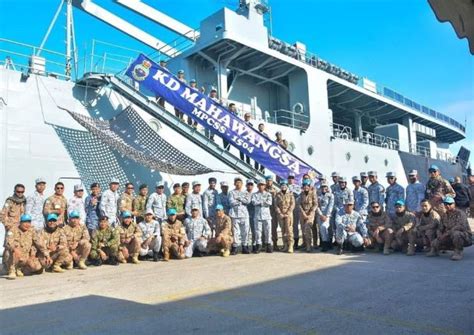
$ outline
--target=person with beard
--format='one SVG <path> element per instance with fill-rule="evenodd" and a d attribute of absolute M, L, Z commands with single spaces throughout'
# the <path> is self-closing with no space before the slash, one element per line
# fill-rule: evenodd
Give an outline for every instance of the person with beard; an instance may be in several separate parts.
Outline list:
<path fill-rule="evenodd" d="M 67 200 L 64 195 L 64 184 L 61 182 L 57 182 L 55 185 L 55 193 L 51 196 L 47 198 L 44 204 L 43 213 L 46 218 L 50 214 L 55 214 L 57 217 L 57 224 L 61 227 L 63 226 L 66 220 L 67 212 Z"/>
<path fill-rule="evenodd" d="M 43 208 L 46 197 L 44 191 L 46 187 L 46 183 L 45 179 L 40 177 L 35 180 L 35 189 L 34 193 L 27 197 L 25 211 L 25 213 L 31 215 L 32 219 L 32 225 L 35 230 L 40 231 L 44 228 L 44 221 Z"/>
<path fill-rule="evenodd" d="M 295 200 L 294 196 L 288 187 L 288 181 L 283 179 L 280 182 L 281 191 L 277 193 L 275 201 L 275 206 L 277 214 L 278 223 L 282 231 L 282 235 L 284 246 L 283 252 L 294 253 L 293 224 L 293 214 L 295 207 Z"/>
<path fill-rule="evenodd" d="M 441 218 L 437 212 L 433 210 L 428 200 L 425 199 L 420 202 L 421 212 L 418 218 L 415 228 L 411 230 L 411 233 L 414 234 L 414 237 L 417 248 L 420 252 L 423 248 L 430 249 L 432 242 L 436 237 L 436 232 L 439 227 Z"/>
<path fill-rule="evenodd" d="M 6 233 L 5 246 L 5 250 L 3 260 L 7 270 L 7 279 L 15 279 L 18 277 L 23 277 L 25 273 L 30 274 L 42 272 L 43 267 L 36 255 L 38 251 L 43 257 L 44 264 L 49 267 L 52 263 L 52 260 L 49 256 L 49 252 L 41 239 L 39 234 L 31 225 L 32 217 L 27 214 L 23 214 L 20 219 L 18 227 L 14 226 Z"/>
<path fill-rule="evenodd" d="M 300 221 L 302 227 L 303 239 L 307 253 L 312 251 L 312 226 L 314 222 L 315 213 L 318 207 L 316 195 L 316 191 L 313 189 L 311 189 L 311 180 L 303 180 L 303 191 L 300 195 L 299 201 Z"/>
<path fill-rule="evenodd" d="M 377 243 L 380 251 L 383 251 L 383 255 L 389 255 L 390 253 L 391 244 L 393 239 L 393 229 L 389 227 L 391 227 L 391 220 L 380 204 L 377 202 L 372 202 L 370 205 L 370 210 L 368 214 L 367 222 L 367 226 L 370 238 L 372 243 Z"/>
<path fill-rule="evenodd" d="M 395 202 L 395 214 L 392 220 L 392 223 L 390 227 L 393 231 L 394 235 L 394 239 L 392 243 L 392 248 L 396 250 L 401 250 L 402 252 L 406 252 L 406 256 L 413 256 L 415 253 L 415 240 L 414 235 L 411 231 L 415 226 L 416 219 L 414 214 L 406 210 L 405 204 L 404 200 L 401 199 Z"/>
<path fill-rule="evenodd" d="M 418 170 L 411 170 L 408 175 L 409 184 L 406 189 L 406 196 L 405 201 L 407 210 L 413 213 L 418 216 L 421 211 L 421 203 L 423 199 L 424 201 L 425 195 L 425 186 L 419 182 L 418 177 Z"/>
<path fill-rule="evenodd" d="M 332 244 L 330 232 L 330 222 L 331 214 L 333 210 L 334 202 L 334 196 L 329 190 L 329 186 L 325 180 L 320 186 L 318 198 L 318 204 L 317 223 L 319 227 L 322 248 L 321 251 L 325 252 L 332 248 Z"/>
<path fill-rule="evenodd" d="M 12 196 L 8 197 L 5 202 L 4 206 L 0 214 L 0 222 L 2 222 L 5 227 L 6 232 L 12 228 L 12 227 L 17 226 L 20 220 L 21 215 L 25 213 L 26 199 L 24 195 L 25 191 L 25 187 L 21 184 L 17 184 L 14 188 L 14 192 Z"/>
<path fill-rule="evenodd" d="M 176 209 L 170 208 L 167 212 L 168 217 L 162 226 L 163 248 L 163 261 L 168 261 L 172 258 L 179 259 L 184 259 L 185 255 L 186 233 L 181 221 L 177 220 L 176 213 L 177 215 Z"/>
<path fill-rule="evenodd" d="M 61 266 L 67 266 L 72 262 L 72 258 L 69 252 L 67 238 L 64 232 L 63 228 L 59 227 L 58 216 L 52 213 L 47 216 L 47 221 L 44 230 L 40 233 L 40 237 L 44 243 L 49 252 L 49 255 L 42 253 L 42 255 L 39 259 L 44 268 L 49 268 L 50 263 L 48 259 L 51 258 L 52 262 L 51 268 L 52 272 L 61 273 L 65 271 Z"/>
<path fill-rule="evenodd" d="M 430 177 L 426 185 L 426 191 L 425 198 L 429 200 L 432 207 L 436 211 L 442 216 L 446 212 L 446 208 L 443 204 L 443 199 L 448 196 L 453 198 L 457 195 L 449 183 L 449 182 L 442 177 L 439 168 L 435 165 L 431 165 L 428 171 L 429 171 Z"/>

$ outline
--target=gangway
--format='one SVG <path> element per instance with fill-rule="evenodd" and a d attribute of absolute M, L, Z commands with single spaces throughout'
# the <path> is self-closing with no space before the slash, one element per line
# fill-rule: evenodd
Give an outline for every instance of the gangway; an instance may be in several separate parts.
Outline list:
<path fill-rule="evenodd" d="M 90 86 L 98 87 L 107 83 L 113 90 L 133 103 L 155 118 L 198 146 L 229 167 L 245 177 L 252 180 L 264 179 L 264 174 L 238 158 L 234 155 L 213 141 L 193 127 L 184 122 L 161 106 L 148 96 L 137 90 L 122 79 L 113 75 L 92 73 L 88 73 L 79 81 Z"/>

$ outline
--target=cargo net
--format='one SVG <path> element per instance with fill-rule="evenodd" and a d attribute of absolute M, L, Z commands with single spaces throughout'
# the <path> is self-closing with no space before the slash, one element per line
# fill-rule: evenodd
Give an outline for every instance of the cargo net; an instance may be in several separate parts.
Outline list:
<path fill-rule="evenodd" d="M 117 151 L 126 157 L 131 159 L 145 166 L 165 173 L 177 175 L 193 175 L 210 173 L 214 171 L 199 163 L 182 153 L 161 137 L 143 120 L 133 108 L 129 106 L 113 119 L 109 120 L 99 120 L 69 111 L 73 118 L 106 145 Z"/>
<path fill-rule="evenodd" d="M 118 178 L 121 184 L 128 182 L 127 175 L 119 164 L 116 154 L 110 149 L 108 145 L 102 142 L 89 132 L 83 131 L 57 126 L 53 126 L 55 130 L 72 159 L 84 185 L 90 185 L 96 181 L 102 185 L 108 185 L 111 179 Z"/>

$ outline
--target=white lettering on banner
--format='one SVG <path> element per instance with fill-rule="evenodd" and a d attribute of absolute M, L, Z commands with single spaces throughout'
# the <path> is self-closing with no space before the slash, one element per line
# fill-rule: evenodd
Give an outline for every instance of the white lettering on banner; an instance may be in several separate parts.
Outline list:
<path fill-rule="evenodd" d="M 191 103 L 194 104 L 194 102 L 196 99 L 198 95 L 198 93 L 196 92 L 192 92 L 191 94 L 191 90 L 189 88 L 185 88 L 183 92 L 181 93 L 181 97 L 185 99 Z"/>
<path fill-rule="evenodd" d="M 161 82 L 160 83 L 164 85 L 166 84 L 164 80 L 166 79 L 164 78 L 169 76 L 165 73 L 159 70 L 157 70 L 156 74 L 152 78 L 156 80 Z"/>

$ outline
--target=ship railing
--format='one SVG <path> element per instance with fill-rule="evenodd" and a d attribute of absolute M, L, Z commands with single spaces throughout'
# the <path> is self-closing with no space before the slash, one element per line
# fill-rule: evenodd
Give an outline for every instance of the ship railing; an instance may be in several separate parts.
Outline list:
<path fill-rule="evenodd" d="M 446 161 L 453 163 L 456 163 L 457 159 L 458 158 L 454 156 L 450 153 L 445 151 L 437 150 L 436 153 L 436 159 Z"/>
<path fill-rule="evenodd" d="M 284 109 L 280 109 L 272 112 L 271 113 L 267 111 L 263 112 L 263 118 L 266 122 L 293 128 L 301 130 L 306 130 L 309 125 L 309 116 L 305 114 L 296 112 L 289 110 Z"/>
<path fill-rule="evenodd" d="M 410 152 L 413 154 L 414 154 L 426 157 L 431 157 L 431 152 L 430 148 L 423 146 L 415 144 L 412 144 L 410 148 Z"/>
<path fill-rule="evenodd" d="M 392 150 L 399 150 L 399 141 L 396 139 L 366 131 L 362 131 L 362 137 L 354 137 L 352 134 L 352 129 L 351 127 L 335 123 L 331 124 L 333 131 L 333 137 L 358 142 L 380 147 Z"/>

